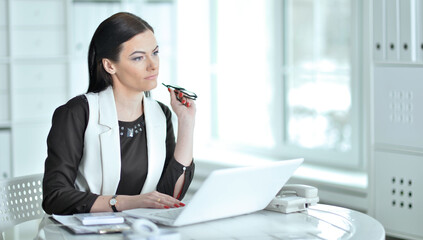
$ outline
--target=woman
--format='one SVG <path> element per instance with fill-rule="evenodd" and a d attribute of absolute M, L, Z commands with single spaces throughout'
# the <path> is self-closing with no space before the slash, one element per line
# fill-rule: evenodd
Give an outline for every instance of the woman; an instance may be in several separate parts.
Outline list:
<path fill-rule="evenodd" d="M 88 57 L 90 80 L 87 94 L 75 97 L 55 111 L 50 132 L 47 140 L 48 148 L 48 156 L 45 162 L 45 172 L 43 182 L 43 208 L 47 214 L 68 214 L 88 212 L 121 211 L 134 208 L 168 208 L 185 206 L 181 201 L 193 177 L 194 170 L 193 157 L 193 134 L 196 108 L 195 101 L 182 97 L 181 101 L 176 100 L 176 94 L 182 94 L 169 89 L 172 108 L 178 118 L 178 134 L 176 144 L 171 119 L 171 111 L 163 104 L 149 98 L 149 91 L 156 87 L 159 68 L 159 50 L 152 27 L 142 19 L 130 13 L 117 13 L 101 23 L 94 34 L 90 44 Z"/>

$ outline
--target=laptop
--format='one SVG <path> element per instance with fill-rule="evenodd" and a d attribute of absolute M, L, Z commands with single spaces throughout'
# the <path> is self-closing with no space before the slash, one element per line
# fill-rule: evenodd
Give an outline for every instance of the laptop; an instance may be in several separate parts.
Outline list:
<path fill-rule="evenodd" d="M 213 171 L 206 179 L 200 188 L 187 203 L 185 207 L 168 209 L 156 209 L 140 208 L 123 211 L 124 213 L 137 218 L 146 218 L 157 223 L 169 226 L 180 226 L 251 213 L 265 208 L 271 201 L 303 161 L 303 159 L 293 159 L 267 163 L 257 166 L 240 167 L 217 170 Z"/>

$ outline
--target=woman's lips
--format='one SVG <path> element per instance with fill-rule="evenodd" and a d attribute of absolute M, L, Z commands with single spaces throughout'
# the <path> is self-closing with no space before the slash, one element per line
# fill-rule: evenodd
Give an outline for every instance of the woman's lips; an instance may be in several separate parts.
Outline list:
<path fill-rule="evenodd" d="M 157 79 L 158 74 L 154 74 L 156 75 L 152 75 L 145 78 L 147 80 L 153 80 Z"/>

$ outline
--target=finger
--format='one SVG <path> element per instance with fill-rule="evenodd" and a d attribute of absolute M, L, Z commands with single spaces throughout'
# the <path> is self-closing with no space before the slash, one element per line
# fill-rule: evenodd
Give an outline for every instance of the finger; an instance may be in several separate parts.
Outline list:
<path fill-rule="evenodd" d="M 172 197 L 166 194 L 158 193 L 160 192 L 155 192 L 154 196 L 152 199 L 152 201 L 154 201 L 155 206 L 160 208 L 164 208 L 168 207 L 170 208 L 183 206 L 184 204 L 181 205 L 181 203 L 179 200 Z M 153 199 L 156 197 L 157 197 L 157 199 Z"/>
<path fill-rule="evenodd" d="M 152 196 L 146 201 L 148 202 L 147 204 L 149 208 L 155 208 L 157 209 L 168 208 L 166 209 L 170 208 L 170 207 L 166 200 L 162 200 L 162 198 L 156 198 Z"/>
<path fill-rule="evenodd" d="M 178 102 L 177 97 L 178 92 L 175 90 L 174 90 L 170 92 L 171 102 L 173 104 L 177 103 Z"/>
<path fill-rule="evenodd" d="M 181 206 L 181 202 L 179 200 L 172 197 L 168 195 L 165 195 L 162 201 L 161 202 L 166 205 L 172 208 L 175 207 L 177 208 Z"/>
<path fill-rule="evenodd" d="M 187 101 L 186 98 L 182 97 L 180 100 L 180 102 L 184 105 L 186 105 Z"/>
<path fill-rule="evenodd" d="M 195 107 L 195 101 L 191 99 L 187 98 L 187 101 L 185 105 L 187 107 Z"/>
<path fill-rule="evenodd" d="M 192 103 L 195 102 L 191 99 L 183 95 L 181 96 L 180 94 L 176 93 L 175 92 L 176 96 L 176 99 L 183 105 L 187 107 L 193 106 L 192 105 Z"/>
<path fill-rule="evenodd" d="M 176 98 L 183 106 L 186 102 L 186 101 L 185 97 L 182 92 L 175 92 Z"/>
<path fill-rule="evenodd" d="M 179 92 L 177 93 L 179 98 L 181 99 L 184 95 L 182 92 Z"/>

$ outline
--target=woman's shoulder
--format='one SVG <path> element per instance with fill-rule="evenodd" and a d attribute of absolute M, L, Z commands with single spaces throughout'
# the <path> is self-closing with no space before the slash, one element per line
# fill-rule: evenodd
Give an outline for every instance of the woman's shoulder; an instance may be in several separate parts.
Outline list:
<path fill-rule="evenodd" d="M 55 115 L 68 115 L 79 116 L 77 117 L 81 119 L 84 118 L 88 118 L 89 107 L 88 106 L 88 101 L 85 95 L 79 95 L 72 98 L 66 103 L 57 108 L 55 112 Z"/>
<path fill-rule="evenodd" d="M 66 104 L 65 104 L 61 106 L 68 109 L 69 110 L 79 111 L 78 110 L 88 109 L 88 101 L 85 95 L 79 95 L 70 99 Z"/>

